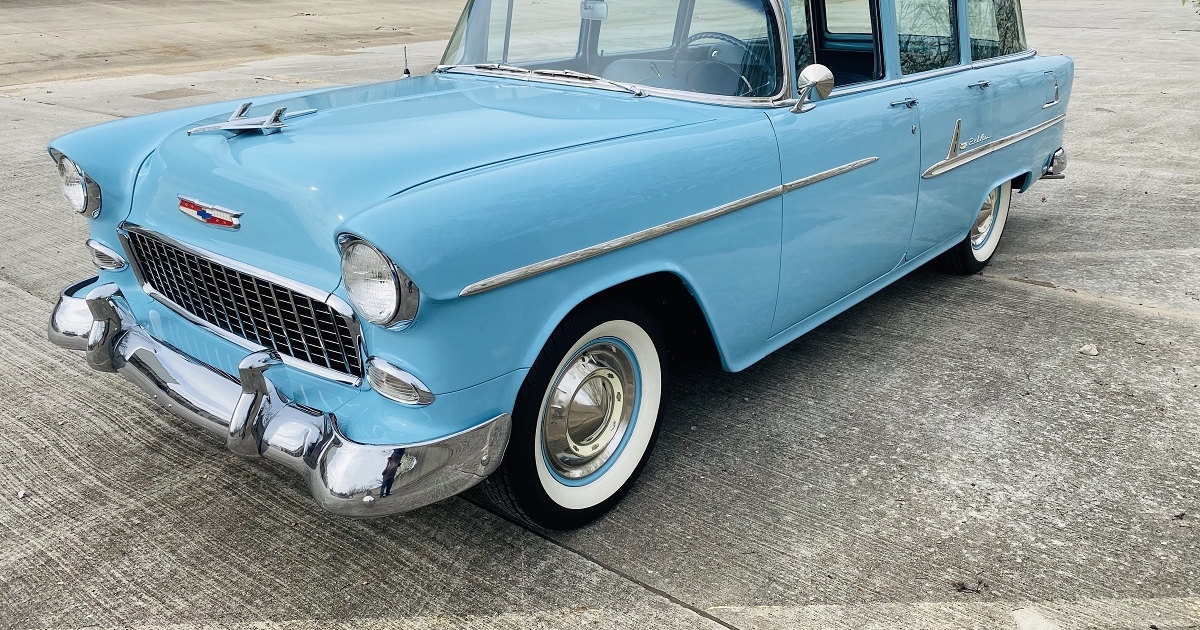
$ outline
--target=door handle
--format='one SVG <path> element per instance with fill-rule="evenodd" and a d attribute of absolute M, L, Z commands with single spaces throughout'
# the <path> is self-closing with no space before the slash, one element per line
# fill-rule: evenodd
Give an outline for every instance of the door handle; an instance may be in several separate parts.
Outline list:
<path fill-rule="evenodd" d="M 990 86 L 990 82 L 985 80 L 983 81 L 979 81 L 975 83 L 970 84 L 966 87 L 971 88 L 978 88 L 982 90 Z"/>
<path fill-rule="evenodd" d="M 918 105 L 918 100 L 914 98 L 908 98 L 890 103 L 890 107 L 894 108 L 897 107 L 904 106 L 910 109 Z"/>

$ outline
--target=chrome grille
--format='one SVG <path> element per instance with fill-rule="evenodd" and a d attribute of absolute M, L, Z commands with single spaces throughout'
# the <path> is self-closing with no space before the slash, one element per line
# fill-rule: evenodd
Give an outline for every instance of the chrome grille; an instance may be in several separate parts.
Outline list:
<path fill-rule="evenodd" d="M 130 230 L 128 237 L 130 252 L 145 283 L 182 310 L 214 326 L 252 342 L 309 363 L 360 378 L 363 370 L 354 335 L 347 320 L 323 302 L 284 286 L 218 263 L 144 232 Z"/>

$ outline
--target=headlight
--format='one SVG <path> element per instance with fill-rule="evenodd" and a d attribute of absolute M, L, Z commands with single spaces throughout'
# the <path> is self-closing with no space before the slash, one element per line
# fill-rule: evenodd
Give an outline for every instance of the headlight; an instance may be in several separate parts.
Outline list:
<path fill-rule="evenodd" d="M 419 301 L 419 291 L 414 283 L 374 246 L 359 238 L 351 236 L 344 236 L 341 243 L 342 257 L 341 261 L 342 273 L 348 298 L 360 315 L 369 322 L 382 326 L 390 326 L 397 323 L 411 321 L 415 316 Z"/>
<path fill-rule="evenodd" d="M 50 151 L 57 164 L 61 180 L 61 191 L 72 207 L 78 213 L 88 215 L 94 218 L 99 215 L 101 203 L 99 186 L 85 174 L 81 168 L 66 156 L 55 150 Z"/>

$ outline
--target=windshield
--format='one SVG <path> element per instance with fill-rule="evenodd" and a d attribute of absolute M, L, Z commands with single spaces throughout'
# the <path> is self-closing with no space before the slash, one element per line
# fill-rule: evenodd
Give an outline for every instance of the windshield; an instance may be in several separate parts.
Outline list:
<path fill-rule="evenodd" d="M 783 81 L 775 17 L 764 0 L 516 0 L 470 0 L 452 36 L 441 64 L 458 71 L 529 72 L 529 78 L 621 83 L 640 86 L 735 97 L 770 97 L 777 93 Z"/>

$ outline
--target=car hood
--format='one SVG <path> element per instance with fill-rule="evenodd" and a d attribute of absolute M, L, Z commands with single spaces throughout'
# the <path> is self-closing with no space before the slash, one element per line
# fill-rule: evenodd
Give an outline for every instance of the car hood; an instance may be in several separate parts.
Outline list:
<path fill-rule="evenodd" d="M 222 121 L 229 116 L 198 120 L 168 135 L 140 171 L 130 221 L 224 255 L 310 282 L 329 291 L 338 283 L 336 236 L 339 226 L 355 214 L 425 182 L 525 157 L 710 120 L 713 116 L 701 106 L 610 91 L 486 77 L 439 74 L 373 85 L 342 88 L 253 107 L 246 116 L 263 116 L 280 106 L 292 113 L 314 108 L 316 112 L 284 120 L 287 128 L 268 136 L 254 130 L 235 136 L 220 132 L 188 134 L 189 129 Z M 242 213 L 237 231 L 204 224 L 179 211 L 179 195 Z M 404 229 L 403 216 L 397 216 L 396 229 Z"/>

